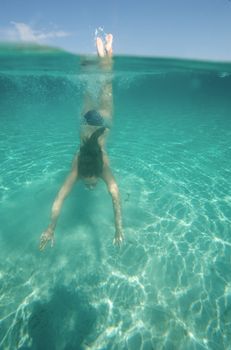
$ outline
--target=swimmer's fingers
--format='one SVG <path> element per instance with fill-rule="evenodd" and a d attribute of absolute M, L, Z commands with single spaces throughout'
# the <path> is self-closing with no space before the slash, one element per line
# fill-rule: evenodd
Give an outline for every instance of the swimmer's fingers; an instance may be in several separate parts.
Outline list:
<path fill-rule="evenodd" d="M 43 235 L 42 233 L 40 241 L 39 250 L 42 251 L 45 247 L 47 243 L 47 240 Z"/>
<path fill-rule="evenodd" d="M 51 239 L 51 248 L 53 248 L 55 243 L 54 234 Z"/>
<path fill-rule="evenodd" d="M 39 248 L 40 251 L 44 250 L 44 249 L 46 246 L 49 239 L 45 231 L 41 236 Z"/>
<path fill-rule="evenodd" d="M 44 249 L 49 241 L 51 241 L 51 247 L 55 246 L 54 245 L 54 236 L 53 232 L 49 231 L 46 231 L 42 233 L 40 240 L 39 250 L 41 251 L 44 250 Z"/>
<path fill-rule="evenodd" d="M 114 238 L 113 243 L 115 246 L 120 246 L 118 247 L 122 246 L 123 242 L 124 242 L 124 238 L 122 234 L 118 235 L 117 234 Z"/>

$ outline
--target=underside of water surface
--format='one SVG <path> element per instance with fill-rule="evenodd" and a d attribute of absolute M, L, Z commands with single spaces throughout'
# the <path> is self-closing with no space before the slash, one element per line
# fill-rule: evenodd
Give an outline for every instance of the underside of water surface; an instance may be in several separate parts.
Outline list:
<path fill-rule="evenodd" d="M 40 350 L 167 349 L 171 350 L 212 349 L 230 349 L 231 337 L 231 67 L 229 63 L 189 61 L 162 58 L 128 57 L 114 57 L 111 71 L 103 70 L 97 58 L 72 55 L 55 49 L 27 46 L 5 46 L 0 47 L 0 243 L 1 250 L 0 269 L 0 349 Z M 40 235 L 48 225 L 52 203 L 70 170 L 72 161 L 79 147 L 80 117 L 86 90 L 95 95 L 104 81 L 110 81 L 113 88 L 114 116 L 106 147 L 110 160 L 110 166 L 120 190 L 125 241 L 121 248 L 112 246 L 115 232 L 112 201 L 102 180 L 93 191 L 87 191 L 81 182 L 77 183 L 64 203 L 55 234 L 55 246 L 42 252 L 38 250 Z"/>

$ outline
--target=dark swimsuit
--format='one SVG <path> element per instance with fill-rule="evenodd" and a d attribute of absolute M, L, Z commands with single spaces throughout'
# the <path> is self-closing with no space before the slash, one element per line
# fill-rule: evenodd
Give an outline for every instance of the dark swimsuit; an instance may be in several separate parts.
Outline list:
<path fill-rule="evenodd" d="M 94 110 L 89 110 L 83 117 L 83 123 L 84 125 L 99 126 L 109 128 L 109 127 L 105 121 L 105 120 L 98 111 Z"/>

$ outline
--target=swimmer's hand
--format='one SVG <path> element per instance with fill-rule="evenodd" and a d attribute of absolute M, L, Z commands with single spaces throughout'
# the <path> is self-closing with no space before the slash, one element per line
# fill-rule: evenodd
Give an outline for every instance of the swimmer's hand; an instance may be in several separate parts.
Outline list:
<path fill-rule="evenodd" d="M 48 227 L 48 229 L 42 233 L 40 240 L 39 250 L 41 251 L 44 250 L 44 249 L 49 241 L 51 241 L 51 247 L 55 246 L 54 245 L 54 230 L 52 228 Z"/>
<path fill-rule="evenodd" d="M 124 237 L 122 231 L 117 231 L 115 234 L 114 241 L 113 239 L 113 244 L 117 246 L 121 246 L 124 240 Z"/>

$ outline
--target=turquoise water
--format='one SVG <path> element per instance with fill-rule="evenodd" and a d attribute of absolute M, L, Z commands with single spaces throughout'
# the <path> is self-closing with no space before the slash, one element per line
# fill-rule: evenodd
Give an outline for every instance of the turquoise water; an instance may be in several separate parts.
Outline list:
<path fill-rule="evenodd" d="M 47 48 L 25 47 L 21 48 L 5 46 L 0 51 L 0 233 L 1 258 L 0 265 L 0 349 L 40 350 L 119 349 L 169 349 L 231 349 L 231 180 L 231 64 L 134 57 L 115 57 L 112 73 L 101 72 L 94 58 L 88 57 L 88 65 L 80 65 L 84 58 Z M 114 92 L 114 123 L 107 146 L 111 167 L 119 185 L 123 210 L 125 244 L 120 249 L 113 246 L 114 227 L 111 201 L 103 182 L 92 192 L 87 191 L 82 184 L 77 184 L 65 202 L 56 231 L 56 243 L 53 249 L 49 247 L 42 253 L 38 251 L 39 237 L 48 224 L 51 205 L 70 168 L 73 157 L 79 145 L 79 122 L 84 90 L 88 84 L 93 91 L 105 74 L 112 80 Z"/>

